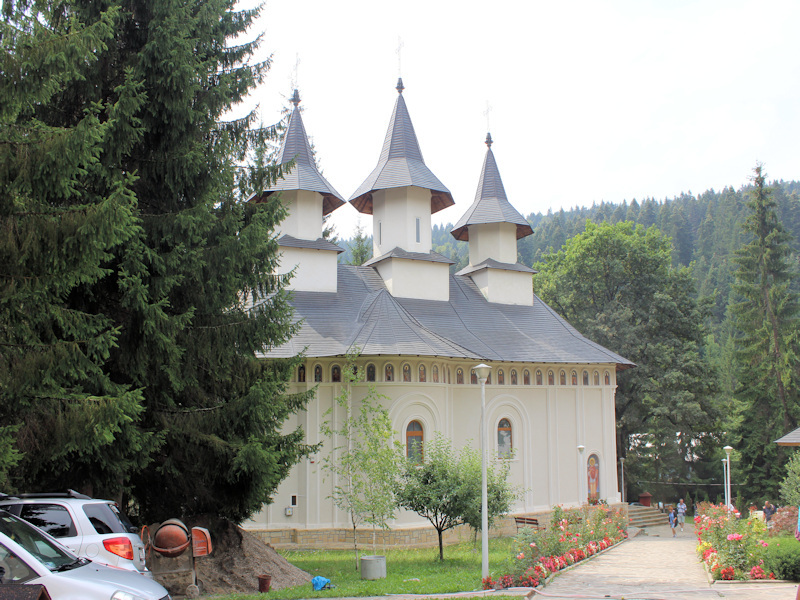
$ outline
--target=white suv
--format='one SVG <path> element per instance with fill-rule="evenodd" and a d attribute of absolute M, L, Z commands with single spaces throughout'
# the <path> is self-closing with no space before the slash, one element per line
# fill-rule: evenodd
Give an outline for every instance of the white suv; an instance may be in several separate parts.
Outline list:
<path fill-rule="evenodd" d="M 0 508 L 24 519 L 52 536 L 79 556 L 88 558 L 96 562 L 137 572 L 150 578 L 152 574 L 145 565 L 145 547 L 134 526 L 113 501 L 94 499 L 71 490 L 62 494 L 20 494 L 16 496 L 0 495 Z"/>

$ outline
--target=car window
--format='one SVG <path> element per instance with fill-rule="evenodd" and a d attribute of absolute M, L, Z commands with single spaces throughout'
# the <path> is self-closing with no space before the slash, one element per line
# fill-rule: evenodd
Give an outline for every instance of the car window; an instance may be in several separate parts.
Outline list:
<path fill-rule="evenodd" d="M 0 544 L 0 583 L 5 584 L 17 583 L 16 584 L 24 583 L 38 576 L 39 575 L 12 551 L 2 544 Z"/>
<path fill-rule="evenodd" d="M 71 552 L 57 543 L 30 524 L 7 513 L 0 514 L 0 532 L 9 537 L 41 561 L 49 570 L 54 570 L 64 565 L 75 563 L 76 557 Z"/>
<path fill-rule="evenodd" d="M 123 533 L 130 533 L 130 523 L 115 506 L 102 502 L 100 503 L 88 503 L 83 505 L 84 512 L 98 534 Z"/>
<path fill-rule="evenodd" d="M 23 504 L 20 509 L 19 516 L 39 528 L 56 538 L 73 537 L 77 535 L 76 528 L 69 513 L 65 507 L 53 504 Z"/>

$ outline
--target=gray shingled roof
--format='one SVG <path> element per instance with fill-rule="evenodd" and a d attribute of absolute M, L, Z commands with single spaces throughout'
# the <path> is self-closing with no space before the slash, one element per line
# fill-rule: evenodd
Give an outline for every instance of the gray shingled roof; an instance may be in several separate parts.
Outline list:
<path fill-rule="evenodd" d="M 339 253 L 345 252 L 343 248 L 321 237 L 316 240 L 310 240 L 302 239 L 287 235 L 283 235 L 278 240 L 279 246 L 288 247 L 335 251 Z"/>
<path fill-rule="evenodd" d="M 349 200 L 360 213 L 373 214 L 372 199 L 372 192 L 385 189 L 413 186 L 431 190 L 431 214 L 455 204 L 450 192 L 425 164 L 409 114 L 402 94 L 403 86 L 400 78 L 397 88 L 399 93 L 377 165 Z"/>
<path fill-rule="evenodd" d="M 505 263 L 489 258 L 476 265 L 469 265 L 456 273 L 456 275 L 467 275 L 483 269 L 490 268 L 501 270 L 524 272 L 534 274 L 537 272 L 536 271 L 520 263 Z"/>
<path fill-rule="evenodd" d="M 457 240 L 468 241 L 469 237 L 468 227 L 472 225 L 494 223 L 511 223 L 517 225 L 516 238 L 520 239 L 532 234 L 533 230 L 527 221 L 508 201 L 491 147 L 492 141 L 490 134 L 487 134 L 486 143 L 488 147 L 481 173 L 474 202 L 456 224 L 451 233 Z"/>
<path fill-rule="evenodd" d="M 774 442 L 775 443 L 782 446 L 800 446 L 800 428 L 799 428 L 792 431 Z"/>
<path fill-rule="evenodd" d="M 378 257 L 375 257 L 364 263 L 364 266 L 370 266 L 390 258 L 397 258 L 411 260 L 417 260 L 431 262 L 437 262 L 449 264 L 454 264 L 454 261 L 438 253 L 432 251 L 428 253 L 410 252 L 396 246 L 394 249 Z"/>
<path fill-rule="evenodd" d="M 318 170 L 311 149 L 298 106 L 300 99 L 296 89 L 292 98 L 294 106 L 288 125 L 279 150 L 278 163 L 284 164 L 295 158 L 294 167 L 272 186 L 267 189 L 262 197 L 266 197 L 277 191 L 301 190 L 319 192 L 323 197 L 323 215 L 328 214 L 345 203 L 344 199 L 330 184 Z"/>
<path fill-rule="evenodd" d="M 338 265 L 338 293 L 294 291 L 292 295 L 296 321 L 302 321 L 300 331 L 290 342 L 269 352 L 270 357 L 290 357 L 304 351 L 308 357 L 340 356 L 358 347 L 364 356 L 387 355 L 436 356 L 488 361 L 598 364 L 616 364 L 618 368 L 632 367 L 633 363 L 584 337 L 535 296 L 533 306 L 506 305 L 488 302 L 469 277 L 450 276 L 450 301 L 440 301 L 396 298 L 391 296 L 373 267 Z"/>

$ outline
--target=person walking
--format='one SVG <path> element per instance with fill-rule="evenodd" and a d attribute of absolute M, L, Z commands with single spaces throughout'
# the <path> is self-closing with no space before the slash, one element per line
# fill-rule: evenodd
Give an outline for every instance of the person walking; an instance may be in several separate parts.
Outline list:
<path fill-rule="evenodd" d="M 676 507 L 670 509 L 669 515 L 669 519 L 670 527 L 672 531 L 672 536 L 676 538 L 676 530 L 678 523 L 678 511 Z"/>
<path fill-rule="evenodd" d="M 678 522 L 680 526 L 680 530 L 683 531 L 684 529 L 686 510 L 687 512 L 687 506 L 684 502 L 684 498 L 681 498 L 677 506 L 677 512 Z"/>
<path fill-rule="evenodd" d="M 767 528 L 772 528 L 773 524 L 772 524 L 771 520 L 774 515 L 776 511 L 775 506 L 770 503 L 770 502 L 766 500 L 763 508 L 763 512 L 767 526 Z"/>

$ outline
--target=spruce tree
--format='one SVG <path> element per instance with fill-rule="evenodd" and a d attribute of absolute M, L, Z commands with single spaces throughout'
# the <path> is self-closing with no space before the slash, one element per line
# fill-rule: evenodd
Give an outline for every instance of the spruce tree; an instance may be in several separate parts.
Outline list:
<path fill-rule="evenodd" d="M 736 326 L 737 397 L 745 405 L 738 433 L 742 442 L 736 444 L 740 454 L 739 470 L 742 474 L 747 499 L 777 496 L 779 482 L 785 473 L 783 451 L 773 441 L 797 426 L 800 409 L 800 359 L 798 355 L 798 329 L 800 325 L 800 307 L 797 294 L 791 291 L 790 286 L 797 274 L 791 261 L 790 237 L 777 217 L 776 205 L 760 164 L 755 168 L 748 206 L 750 213 L 742 227 L 751 237 L 750 241 L 737 251 L 734 289 L 739 298 L 731 307 Z"/>
<path fill-rule="evenodd" d="M 64 98 L 102 64 L 120 15 L 118 9 L 99 10 L 91 23 L 84 23 L 46 4 L 6 3 L 0 26 L 0 182 L 0 432 L 0 483 L 5 491 L 36 491 L 81 487 L 87 490 L 117 490 L 129 472 L 146 464 L 155 436 L 135 426 L 143 411 L 141 390 L 112 376 L 106 366 L 120 334 L 114 316 L 98 310 L 92 289 L 112 273 L 113 256 L 141 232 L 136 216 L 135 175 L 106 160 L 113 147 L 130 146 L 140 135 L 136 114 L 146 102 L 141 86 L 127 73 L 119 73 L 116 96 L 95 101 L 84 99 L 79 109 L 52 119 Z"/>
<path fill-rule="evenodd" d="M 284 215 L 279 203 L 248 204 L 243 200 L 263 188 L 280 173 L 249 157 L 269 140 L 273 128 L 254 129 L 254 113 L 229 122 L 224 116 L 265 77 L 268 62 L 250 62 L 261 37 L 244 37 L 261 9 L 236 10 L 234 1 L 120 0 L 76 0 L 37 16 L 51 34 L 71 40 L 76 29 L 90 31 L 105 23 L 103 43 L 85 53 L 65 52 L 58 58 L 79 73 L 74 77 L 55 76 L 58 88 L 47 103 L 36 105 L 35 126 L 78 127 L 92 110 L 99 112 L 94 121 L 110 130 L 86 160 L 101 173 L 95 175 L 69 152 L 52 155 L 62 169 L 75 163 L 89 174 L 76 173 L 73 188 L 98 202 L 118 189 L 130 214 L 112 215 L 95 233 L 104 237 L 79 246 L 81 252 L 102 254 L 94 279 L 69 271 L 79 284 L 59 300 L 70 315 L 80 308 L 108 332 L 106 346 L 93 356 L 106 380 L 139 402 L 123 424 L 135 428 L 141 439 L 125 438 L 120 427 L 103 435 L 120 454 L 136 457 L 137 463 L 124 465 L 114 481 L 96 479 L 91 468 L 79 485 L 61 462 L 48 458 L 37 472 L 17 468 L 14 480 L 29 486 L 93 487 L 95 493 L 116 496 L 129 491 L 147 521 L 209 512 L 240 522 L 264 504 L 306 449 L 301 431 L 282 432 L 287 417 L 304 406 L 308 396 L 286 394 L 292 363 L 261 360 L 268 348 L 284 343 L 294 332 L 283 278 L 273 276 L 278 248 L 272 229 Z M 47 262 L 80 244 L 73 240 L 52 240 L 54 248 L 42 248 Z M 86 370 L 59 363 L 76 381 L 74 388 L 85 389 Z M 25 2 L 12 5 L 20 21 L 34 9 Z M 96 453 L 75 452 L 88 465 L 103 461 Z M 111 224 L 124 231 L 113 239 Z M 23 62 L 14 43 L 10 53 Z"/>

